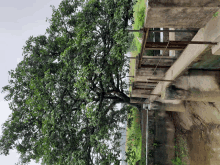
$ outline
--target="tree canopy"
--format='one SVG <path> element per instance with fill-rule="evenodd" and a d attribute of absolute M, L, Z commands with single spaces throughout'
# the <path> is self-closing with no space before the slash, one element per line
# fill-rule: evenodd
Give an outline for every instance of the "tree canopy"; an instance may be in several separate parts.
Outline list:
<path fill-rule="evenodd" d="M 23 48 L 23 53 L 24 59 L 17 65 L 16 69 L 8 72 L 11 78 L 8 85 L 4 86 L 2 92 L 8 92 L 4 99 L 10 102 L 10 108 L 12 112 L 8 119 L 3 125 L 3 134 L 0 139 L 0 150 L 1 154 L 8 155 L 10 149 L 15 148 L 21 155 L 20 159 L 21 163 L 28 163 L 32 159 L 37 161 L 42 160 L 43 164 L 51 164 L 68 165 L 77 164 L 81 165 L 100 164 L 106 165 L 111 163 L 120 164 L 119 153 L 119 140 L 121 137 L 119 122 L 124 122 L 127 118 L 126 113 L 130 111 L 132 105 L 140 109 L 140 105 L 131 103 L 128 94 L 128 86 L 124 79 L 128 70 L 128 61 L 124 55 L 128 49 L 134 36 L 125 30 L 130 28 L 133 21 L 133 6 L 137 1 L 131 0 L 63 0 L 57 9 L 52 6 L 53 13 L 51 19 L 47 19 L 51 25 L 46 30 L 46 34 L 35 37 L 31 36 L 26 42 L 26 44 Z M 122 103 L 122 107 L 119 111 L 116 107 L 117 103 Z M 113 148 L 109 150 L 109 145 L 105 140 L 110 140 Z M 111 134 L 114 138 L 110 139 Z"/>

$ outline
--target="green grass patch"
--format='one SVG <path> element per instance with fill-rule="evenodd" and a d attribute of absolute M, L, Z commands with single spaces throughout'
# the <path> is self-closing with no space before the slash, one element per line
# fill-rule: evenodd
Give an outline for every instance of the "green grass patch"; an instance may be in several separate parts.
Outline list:
<path fill-rule="evenodd" d="M 138 0 L 136 4 L 134 6 L 134 20 L 133 29 L 138 30 L 141 28 L 143 28 L 145 20 L 146 3 L 146 0 Z M 138 32 L 134 32 L 134 41 L 136 45 L 136 51 L 140 52 L 141 50 L 141 44 L 138 39 L 139 37 L 141 40 L 143 33 Z"/>
<path fill-rule="evenodd" d="M 126 152 L 128 160 L 128 164 L 131 165 L 135 165 L 135 163 L 139 160 L 141 160 L 141 156 L 142 138 L 140 124 L 140 119 L 139 112 L 137 108 L 132 108 L 131 111 L 133 113 L 128 114 L 128 121 L 126 141 Z M 144 161 L 143 159 L 142 161 Z"/>
<path fill-rule="evenodd" d="M 180 134 L 175 140 L 175 159 L 173 159 L 171 160 L 173 164 L 174 165 L 187 165 L 187 161 L 189 158 L 187 144 L 186 139 L 184 139 Z"/>

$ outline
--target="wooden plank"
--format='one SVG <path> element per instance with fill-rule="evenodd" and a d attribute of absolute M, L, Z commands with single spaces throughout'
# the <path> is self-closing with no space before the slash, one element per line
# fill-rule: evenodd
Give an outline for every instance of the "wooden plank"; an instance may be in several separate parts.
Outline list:
<path fill-rule="evenodd" d="M 145 87 L 155 87 L 157 85 L 155 84 L 142 83 L 139 83 L 133 82 L 134 86 L 138 88 L 142 86 Z"/>
<path fill-rule="evenodd" d="M 154 60 L 145 61 L 147 60 L 142 60 L 141 65 L 157 65 L 159 63 L 160 66 L 170 66 L 174 63 L 172 61 L 168 62 L 166 62 L 158 60 L 152 61 Z"/>
<path fill-rule="evenodd" d="M 150 96 L 151 95 L 139 94 L 132 94 L 132 96 L 133 96 L 141 98 L 149 98 Z"/>
<path fill-rule="evenodd" d="M 142 62 L 154 63 L 158 63 L 160 60 L 161 65 L 163 63 L 172 63 L 175 61 L 172 59 L 158 59 L 160 58 L 156 59 L 146 59 L 142 58 Z"/>
<path fill-rule="evenodd" d="M 134 81 L 142 81 L 147 82 L 151 80 L 148 80 L 153 78 L 154 79 L 162 79 L 160 78 L 162 77 L 151 76 L 135 76 L 134 79 Z M 157 81 L 156 82 L 158 81 L 154 80 L 156 81 L 153 80 L 150 82 L 154 81 L 153 82 Z"/>
<path fill-rule="evenodd" d="M 135 87 L 132 88 L 132 90 L 153 90 L 154 88 L 155 87 L 148 88 L 150 87 L 146 88 L 148 87 L 139 88 L 135 86 Z"/>
<path fill-rule="evenodd" d="M 141 64 L 141 68 L 156 68 L 156 67 L 157 66 L 157 68 L 169 68 L 172 66 L 170 64 L 169 66 L 157 65 L 159 66 L 155 65 L 145 65 Z"/>
<path fill-rule="evenodd" d="M 132 96 L 143 98 L 150 98 L 150 96 L 154 96 L 155 97 L 159 96 L 160 98 L 160 95 L 156 94 L 132 94 Z"/>
<path fill-rule="evenodd" d="M 140 83 L 149 84 L 153 84 L 157 85 L 158 82 L 152 82 L 140 81 L 134 81 L 134 83 Z"/>
<path fill-rule="evenodd" d="M 166 47 L 168 44 L 168 48 L 170 46 L 171 47 L 175 46 L 176 47 L 183 46 L 187 46 L 189 42 L 190 41 L 169 41 L 169 45 L 168 42 L 148 42 L 144 45 L 149 46 L 150 46 L 154 47 L 152 46 L 157 47 Z"/>
<path fill-rule="evenodd" d="M 153 88 L 149 89 L 145 89 L 147 90 L 140 89 L 136 89 L 132 90 L 132 95 L 136 93 L 137 94 L 143 93 L 147 93 L 150 94 L 152 89 Z"/>
<path fill-rule="evenodd" d="M 157 73 L 157 69 L 154 73 L 154 71 L 149 72 L 147 71 L 136 71 L 135 77 L 136 76 L 144 76 L 151 77 L 149 76 L 155 77 L 153 76 L 160 77 L 164 77 L 165 75 L 165 73 L 160 71 L 158 72 Z"/>
<path fill-rule="evenodd" d="M 187 44 L 206 44 L 213 45 L 217 45 L 217 42 L 202 41 L 201 41 L 172 41 L 168 42 L 172 45 L 175 44 L 180 45 L 184 44 L 182 45 Z"/>
<path fill-rule="evenodd" d="M 169 82 L 173 82 L 175 80 L 170 80 L 158 79 L 149 79 L 147 80 L 158 81 L 162 81 Z"/>
<path fill-rule="evenodd" d="M 135 85 L 135 87 L 134 85 L 135 89 L 143 89 L 148 88 L 153 89 L 157 86 L 153 85 L 155 86 L 143 85 Z"/>
<path fill-rule="evenodd" d="M 149 30 L 149 32 L 198 32 L 198 30 Z"/>
<path fill-rule="evenodd" d="M 153 77 L 152 77 L 148 76 L 150 77 L 144 76 L 135 76 L 134 79 L 134 81 L 146 81 L 144 82 L 153 81 L 157 81 L 155 82 L 164 81 L 168 81 L 169 82 L 174 80 L 166 80 L 160 77 L 156 77 L 155 76 Z"/>
<path fill-rule="evenodd" d="M 186 48 L 184 47 L 180 47 L 172 48 L 174 47 L 169 47 L 165 50 L 183 50 Z M 157 48 L 145 48 L 145 50 L 163 50 L 166 48 L 164 47 L 159 48 L 161 47 Z"/>
<path fill-rule="evenodd" d="M 165 59 L 176 60 L 177 58 L 176 57 L 166 56 L 143 56 L 142 59 Z M 135 58 L 136 58 L 136 57 L 135 56 Z"/>

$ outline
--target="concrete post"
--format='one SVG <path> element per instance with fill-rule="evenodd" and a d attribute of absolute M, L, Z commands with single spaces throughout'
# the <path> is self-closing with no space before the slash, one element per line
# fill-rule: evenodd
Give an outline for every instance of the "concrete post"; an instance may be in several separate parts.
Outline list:
<path fill-rule="evenodd" d="M 184 105 L 183 103 L 177 104 L 168 103 L 164 103 L 156 101 L 155 101 L 151 103 L 150 103 L 148 107 L 149 110 L 157 110 L 170 111 L 181 112 L 185 112 L 185 110 L 186 110 Z"/>
<path fill-rule="evenodd" d="M 169 32 L 169 40 L 171 41 L 175 41 L 175 32 Z M 175 57 L 175 50 L 169 50 L 169 56 L 171 56 Z M 175 30 L 175 28 L 169 28 L 169 30 Z"/>
<path fill-rule="evenodd" d="M 193 88 L 188 90 L 184 90 L 184 89 L 177 88 L 173 85 L 171 85 L 171 86 L 167 88 L 164 95 L 163 94 L 163 99 L 168 100 L 183 100 L 196 101 L 213 102 L 220 102 L 220 92 L 218 91 L 201 91 L 197 89 Z"/>

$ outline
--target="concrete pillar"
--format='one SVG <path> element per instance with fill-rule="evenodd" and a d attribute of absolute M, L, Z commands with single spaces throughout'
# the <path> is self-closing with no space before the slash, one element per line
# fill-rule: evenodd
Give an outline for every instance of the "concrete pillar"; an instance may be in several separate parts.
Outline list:
<path fill-rule="evenodd" d="M 154 71 L 140 70 L 136 70 L 136 75 L 134 76 L 146 76 L 155 77 L 153 76 L 158 77 L 162 77 L 160 78 L 164 77 L 165 73 L 162 71 L 160 71 L 159 69 L 157 70 L 154 72 Z"/>
<path fill-rule="evenodd" d="M 170 100 L 184 100 L 195 101 L 212 102 L 220 102 L 220 92 L 218 91 L 201 91 L 195 88 L 194 88 L 187 90 L 182 89 L 178 88 L 174 87 L 176 86 L 171 85 L 171 86 L 167 88 L 164 95 L 163 94 L 163 99 Z"/>
<path fill-rule="evenodd" d="M 137 81 L 141 81 L 146 82 L 150 81 L 151 82 L 159 82 L 156 80 L 147 80 L 150 79 L 162 79 L 162 77 L 160 76 L 135 76 L 134 78 L 134 82 Z"/>
<path fill-rule="evenodd" d="M 168 42 L 169 39 L 169 32 L 163 32 L 163 42 Z M 169 56 L 169 50 L 167 50 L 165 51 L 165 49 L 162 51 L 163 52 L 163 56 Z M 169 30 L 169 28 L 164 28 L 164 30 Z M 175 51 L 175 50 L 174 50 Z M 165 52 L 164 51 L 165 51 Z"/>
<path fill-rule="evenodd" d="M 178 104 L 166 103 L 164 103 L 155 101 L 151 103 L 150 102 L 148 109 L 151 110 L 159 110 L 168 111 L 181 112 L 185 112 L 186 108 L 185 110 L 185 107 L 183 103 Z"/>
<path fill-rule="evenodd" d="M 153 34 L 155 35 L 154 42 L 160 42 L 160 33 L 157 32 Z M 160 50 L 154 50 L 154 56 L 158 56 L 160 54 Z M 160 30 L 160 28 L 154 28 L 154 30 Z"/>
<path fill-rule="evenodd" d="M 171 41 L 175 41 L 175 32 L 169 32 L 169 40 Z M 169 50 L 169 56 L 175 57 L 175 50 Z M 175 28 L 169 28 L 169 30 L 175 30 Z"/>

